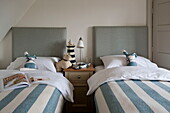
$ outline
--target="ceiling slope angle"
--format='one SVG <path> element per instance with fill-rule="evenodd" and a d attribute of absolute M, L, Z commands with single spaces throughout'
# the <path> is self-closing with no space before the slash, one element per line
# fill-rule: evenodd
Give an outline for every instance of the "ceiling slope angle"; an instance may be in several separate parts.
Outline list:
<path fill-rule="evenodd" d="M 0 41 L 2 40 L 11 28 L 12 27 L 16 25 L 25 14 L 31 7 L 34 3 L 37 0 L 0 0 Z"/>

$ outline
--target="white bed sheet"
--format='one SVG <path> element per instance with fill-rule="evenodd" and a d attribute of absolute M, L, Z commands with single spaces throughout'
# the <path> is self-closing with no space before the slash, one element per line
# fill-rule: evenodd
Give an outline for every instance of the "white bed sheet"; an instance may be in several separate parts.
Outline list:
<path fill-rule="evenodd" d="M 89 91 L 88 90 L 87 95 L 89 95 L 93 93 L 101 84 L 111 81 L 118 80 L 127 80 L 131 79 L 148 80 L 156 80 L 169 81 L 170 79 L 170 71 L 162 68 L 147 68 L 143 67 L 129 66 L 123 66 L 121 67 L 120 67 L 104 69 L 95 73 L 95 74 L 88 79 Z"/>
<path fill-rule="evenodd" d="M 104 65 L 100 65 L 95 67 L 95 72 L 97 72 L 104 69 Z"/>

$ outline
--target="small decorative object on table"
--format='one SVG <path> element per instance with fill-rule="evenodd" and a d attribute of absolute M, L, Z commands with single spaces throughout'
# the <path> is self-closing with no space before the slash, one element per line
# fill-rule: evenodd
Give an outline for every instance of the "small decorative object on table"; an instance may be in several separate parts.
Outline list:
<path fill-rule="evenodd" d="M 73 64 L 71 65 L 76 65 L 75 53 L 74 50 L 75 46 L 71 41 L 71 39 L 70 39 L 67 45 L 67 53 L 73 58 L 69 61 Z"/>
<path fill-rule="evenodd" d="M 137 54 L 136 53 L 132 53 L 130 54 L 125 50 L 123 50 L 123 54 L 126 55 L 127 60 L 128 62 L 127 66 L 137 66 L 137 64 L 134 60 L 137 56 Z"/>
<path fill-rule="evenodd" d="M 56 63 L 57 71 L 62 71 L 62 69 L 66 69 L 72 66 L 72 63 L 70 61 L 72 57 L 68 54 L 65 54 L 63 58 L 64 59 Z"/>
<path fill-rule="evenodd" d="M 77 63 L 79 64 L 73 66 L 72 68 L 75 69 L 79 69 L 88 68 L 89 67 L 91 63 L 85 64 L 87 63 L 79 63 L 81 64 Z"/>

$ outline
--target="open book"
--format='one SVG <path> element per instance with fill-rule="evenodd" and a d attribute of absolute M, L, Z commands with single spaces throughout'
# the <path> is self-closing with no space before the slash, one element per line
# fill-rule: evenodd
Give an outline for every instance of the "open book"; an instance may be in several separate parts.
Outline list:
<path fill-rule="evenodd" d="M 49 78 L 35 77 L 30 77 L 23 73 L 18 73 L 13 75 L 12 75 L 8 77 L 2 78 L 1 81 L 1 85 L 2 87 L 0 89 L 1 91 L 6 90 L 14 89 L 24 87 L 28 87 L 32 84 L 30 83 L 35 83 L 39 81 L 44 81 L 49 80 Z"/>

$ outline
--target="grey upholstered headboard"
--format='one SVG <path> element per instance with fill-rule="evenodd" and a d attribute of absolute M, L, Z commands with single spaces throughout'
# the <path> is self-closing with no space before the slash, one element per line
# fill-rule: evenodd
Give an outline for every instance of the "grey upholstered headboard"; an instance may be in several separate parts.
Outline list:
<path fill-rule="evenodd" d="M 148 40 L 147 27 L 145 26 L 98 26 L 93 28 L 93 46 L 93 57 L 94 65 L 97 65 L 95 66 L 102 64 L 102 63 L 99 57 L 106 55 L 115 55 L 122 54 L 122 50 L 124 49 L 128 51 L 129 53 L 134 52 L 135 52 L 139 55 L 146 57 L 148 57 Z"/>
<path fill-rule="evenodd" d="M 65 51 L 66 45 L 66 28 L 49 28 L 31 27 L 15 27 L 13 28 L 12 29 L 12 56 L 13 60 L 18 57 L 23 56 L 25 51 L 27 51 L 31 54 L 34 54 L 38 56 L 57 56 L 61 58 L 63 55 Z"/>

